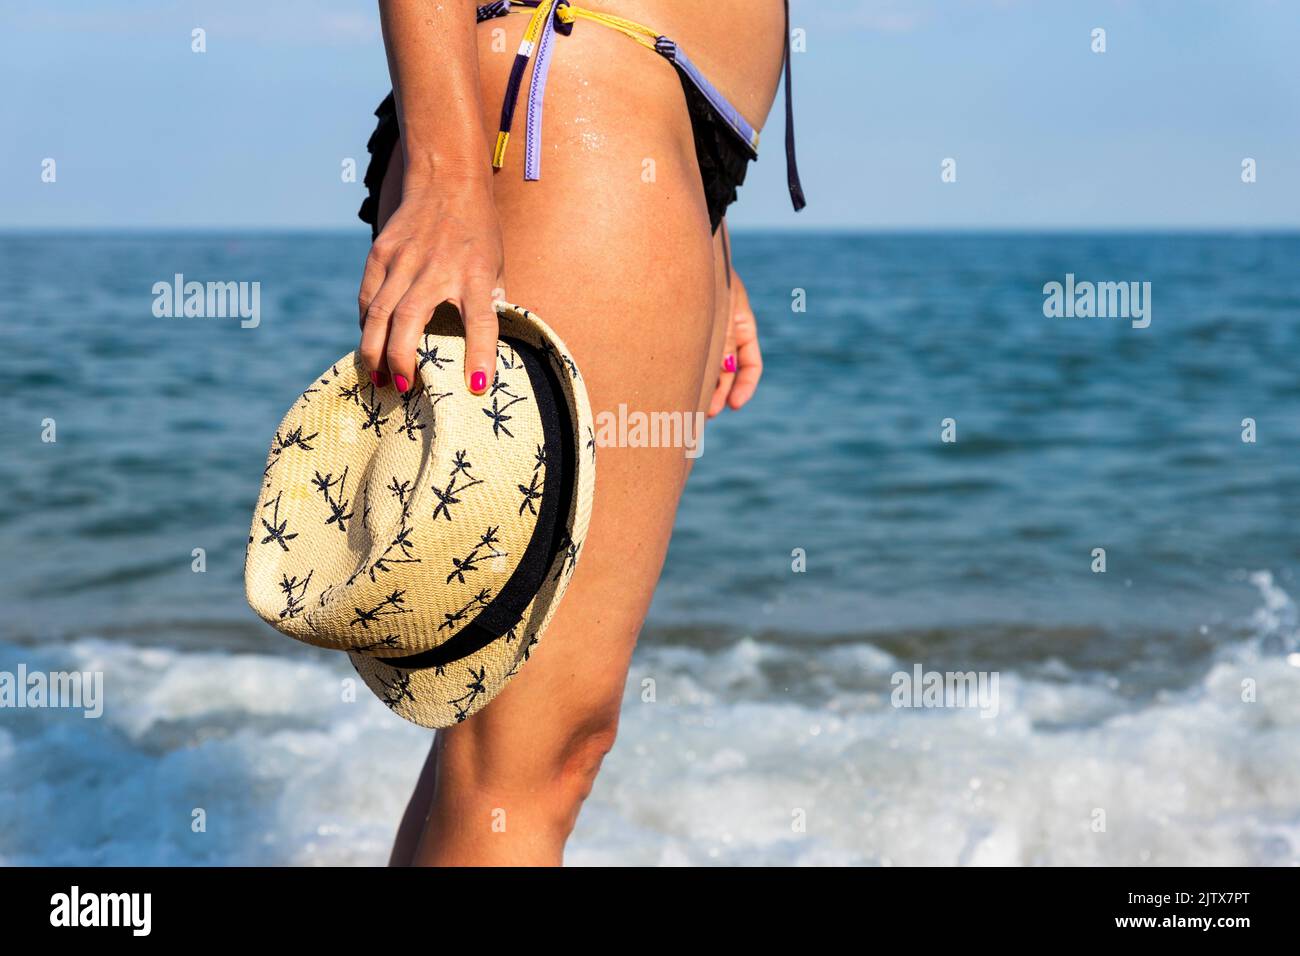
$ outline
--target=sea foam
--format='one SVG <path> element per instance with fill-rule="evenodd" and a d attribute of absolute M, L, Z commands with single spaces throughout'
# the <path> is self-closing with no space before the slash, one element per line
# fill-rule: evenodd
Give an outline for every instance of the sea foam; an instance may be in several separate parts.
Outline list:
<path fill-rule="evenodd" d="M 1297 864 L 1300 860 L 1300 685 L 1295 604 L 1266 572 L 1250 578 L 1262 597 L 1251 638 L 1225 646 L 1193 686 L 1136 699 L 1114 680 L 1001 674 L 999 715 L 991 721 L 968 709 L 899 709 L 889 705 L 889 674 L 912 666 L 866 643 L 807 651 L 744 639 L 717 653 L 643 642 L 629 675 L 619 739 L 579 820 L 566 857 L 570 864 L 1015 865 Z M 351 702 L 342 693 L 351 668 L 334 658 L 177 651 L 85 638 L 45 649 L 0 645 L 0 666 L 105 672 L 104 716 L 90 721 L 74 710 L 0 711 L 0 864 L 381 864 L 430 742 L 431 733 L 396 719 L 364 690 Z"/>

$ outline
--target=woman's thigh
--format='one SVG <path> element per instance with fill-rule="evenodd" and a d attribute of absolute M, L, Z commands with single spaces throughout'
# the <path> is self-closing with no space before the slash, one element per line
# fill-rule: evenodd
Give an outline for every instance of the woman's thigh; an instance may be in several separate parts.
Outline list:
<path fill-rule="evenodd" d="M 589 23 L 569 37 L 557 37 L 546 96 L 541 180 L 523 182 L 523 104 L 504 168 L 495 174 L 494 191 L 503 229 L 508 299 L 535 311 L 559 333 L 582 370 L 594 413 L 627 411 L 695 413 L 712 376 L 706 374 L 717 350 L 714 248 L 694 154 L 690 124 L 676 72 L 654 53 Z M 493 788 L 553 773 L 556 759 L 583 752 L 587 738 L 609 734 L 615 722 L 632 651 L 662 565 L 689 462 L 681 448 L 608 447 L 598 451 L 596 489 L 590 528 L 566 597 L 531 661 L 489 709 L 445 734 L 441 758 Z M 520 26 L 516 21 L 501 54 L 481 27 L 485 128 L 493 130 Z M 380 200 L 381 220 L 395 208 L 401 173 L 400 152 L 395 152 Z"/>

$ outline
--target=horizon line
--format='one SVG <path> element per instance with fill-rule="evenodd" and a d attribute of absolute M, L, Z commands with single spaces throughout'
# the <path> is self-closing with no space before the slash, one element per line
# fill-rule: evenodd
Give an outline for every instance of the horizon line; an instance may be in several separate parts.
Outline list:
<path fill-rule="evenodd" d="M 1300 225 L 1254 225 L 1232 224 L 1179 225 L 997 225 L 983 226 L 961 225 L 895 226 L 883 225 L 861 226 L 750 226 L 730 227 L 733 234 L 772 234 L 842 236 L 896 235 L 1077 235 L 1119 234 L 1140 235 L 1213 235 L 1236 234 L 1288 236 L 1300 234 Z M 365 238 L 366 229 L 347 226 L 268 226 L 246 225 L 214 226 L 71 226 L 0 226 L 0 238 L 79 236 L 266 236 L 321 236 Z"/>

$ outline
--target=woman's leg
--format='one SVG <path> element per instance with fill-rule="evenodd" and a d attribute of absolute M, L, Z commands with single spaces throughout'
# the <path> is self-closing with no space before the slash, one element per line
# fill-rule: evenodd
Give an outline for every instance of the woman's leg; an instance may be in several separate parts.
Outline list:
<path fill-rule="evenodd" d="M 411 865 L 432 806 L 438 763 L 439 748 L 436 739 L 431 747 L 400 824 L 389 863 L 392 867 Z M 702 413 L 707 407 L 718 378 L 728 316 L 729 293 L 726 278 L 725 254 L 718 233 L 714 237 L 715 303 L 715 318 L 701 382 L 701 393 L 696 407 Z M 396 206 L 401 184 L 402 158 L 399 150 L 395 150 L 384 182 L 379 214 L 380 228 Z M 688 469 L 695 459 L 687 459 Z"/>
<path fill-rule="evenodd" d="M 713 245 L 679 81 L 669 64 L 617 35 L 596 29 L 558 39 L 548 87 L 542 180 L 522 182 L 522 131 L 517 131 L 505 168 L 495 176 L 496 200 L 505 233 L 507 297 L 538 312 L 561 335 L 583 371 L 593 411 L 696 412 L 712 379 L 717 323 Z M 471 720 L 438 733 L 394 850 L 394 862 L 405 862 L 422 791 L 433 792 L 425 828 L 409 859 L 416 864 L 556 864 L 603 757 L 613 743 L 630 658 L 660 571 L 689 462 L 681 448 L 601 448 L 591 526 L 565 600 L 531 660 L 498 699 Z M 499 103 L 510 58 L 485 48 L 481 58 L 486 103 Z M 400 155 L 395 154 L 381 194 L 380 217 L 392 213 L 400 187 Z"/>
<path fill-rule="evenodd" d="M 403 867 L 411 865 L 416 847 L 424 828 L 432 802 L 437 771 L 437 750 L 436 743 L 430 749 L 400 823 L 389 859 L 389 866 Z"/>
<path fill-rule="evenodd" d="M 436 739 L 431 747 L 398 829 L 389 865 L 394 866 L 411 865 L 432 806 L 438 763 L 438 748 Z M 719 238 L 714 236 L 715 290 L 716 303 L 715 320 L 697 407 L 701 414 L 706 409 L 718 379 L 728 317 L 727 306 L 729 300 L 724 253 Z M 401 171 L 401 151 L 395 151 L 385 183 L 383 195 L 387 201 L 392 195 L 390 182 L 400 189 Z M 381 205 L 380 227 L 397 203 L 393 197 L 387 204 Z M 688 470 L 695 459 L 687 461 Z"/>

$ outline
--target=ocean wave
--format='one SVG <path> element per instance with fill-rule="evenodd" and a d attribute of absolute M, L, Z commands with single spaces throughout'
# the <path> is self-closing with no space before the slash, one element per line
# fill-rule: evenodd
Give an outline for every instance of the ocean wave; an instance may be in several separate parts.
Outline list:
<path fill-rule="evenodd" d="M 892 677 L 927 662 L 904 660 L 866 642 L 817 648 L 744 639 L 714 650 L 644 643 L 629 674 L 619 739 L 579 820 L 568 854 L 569 864 L 902 865 L 1280 865 L 1300 863 L 1300 676 L 1296 604 L 1267 571 L 1245 576 L 1262 596 L 1247 639 L 1224 646 L 1193 685 L 1135 699 L 1117 677 L 1083 679 L 1070 669 L 999 673 L 996 717 L 968 707 L 902 708 L 891 705 Z M 0 864 L 381 864 L 430 742 L 430 733 L 395 719 L 363 690 L 350 702 L 344 692 L 352 670 L 336 658 L 188 651 L 84 638 L 40 649 L 0 644 L 0 669 L 102 671 L 106 700 L 102 718 L 88 719 L 76 710 L 0 710 Z"/>

